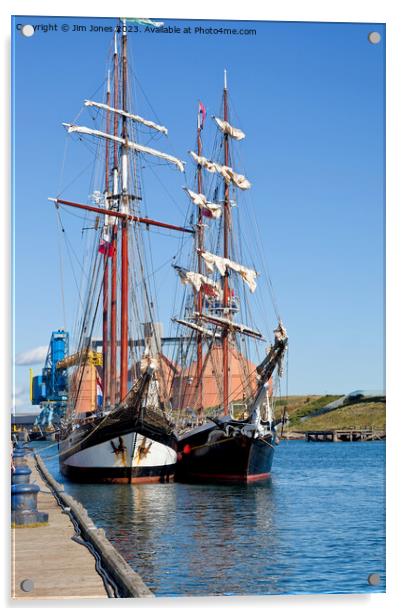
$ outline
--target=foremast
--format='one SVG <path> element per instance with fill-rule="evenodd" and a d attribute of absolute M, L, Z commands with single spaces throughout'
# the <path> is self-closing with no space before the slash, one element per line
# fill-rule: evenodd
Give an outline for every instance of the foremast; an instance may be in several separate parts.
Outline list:
<path fill-rule="evenodd" d="M 196 390 L 197 408 L 199 420 L 202 420 L 203 414 L 203 383 L 202 379 L 203 369 L 203 341 L 204 337 L 202 331 L 197 331 L 197 359 Z M 202 252 L 204 249 L 204 234 L 203 213 L 201 208 L 198 209 L 197 232 L 196 234 L 198 254 L 197 261 L 199 274 L 203 275 L 203 267 Z M 203 127 L 203 107 L 201 102 L 198 106 L 197 123 L 197 152 L 198 156 L 202 156 L 202 148 L 201 131 Z M 203 290 L 201 285 L 199 290 L 196 294 L 196 310 L 200 315 L 203 310 Z M 197 183 L 198 195 L 203 193 L 202 165 L 198 163 L 197 168 Z"/>
<path fill-rule="evenodd" d="M 223 330 L 222 348 L 223 362 L 223 414 L 228 416 L 229 412 L 229 328 Z M 230 221 L 230 198 L 229 183 L 225 181 L 224 196 L 223 229 L 224 243 L 223 250 L 225 259 L 229 259 L 229 243 Z M 223 278 L 223 313 L 225 317 L 230 319 L 229 302 L 229 281 L 228 279 L 229 273 L 226 268 Z M 223 93 L 224 111 L 224 121 L 228 123 L 228 104 L 227 75 L 226 70 L 224 70 L 224 89 Z M 226 131 L 223 136 L 224 144 L 224 165 L 229 168 L 229 136 Z"/>
<path fill-rule="evenodd" d="M 128 274 L 129 270 L 128 249 L 128 223 L 127 219 L 123 219 L 121 223 L 121 333 L 120 356 L 120 403 L 126 397 L 128 389 Z M 122 115 L 122 138 L 124 142 L 122 146 L 121 162 L 122 166 L 122 183 L 121 206 L 120 211 L 125 214 L 129 214 L 128 173 L 128 146 L 127 119 L 126 115 Z M 123 110 L 128 110 L 127 99 L 127 33 L 125 25 L 125 21 L 123 21 L 122 38 L 122 104 Z"/>
<path fill-rule="evenodd" d="M 117 247 L 118 229 L 117 218 L 114 217 L 112 227 L 112 254 L 111 258 L 112 262 L 111 283 L 110 325 L 111 333 L 110 374 L 110 406 L 113 408 L 117 401 L 117 393 L 116 389 L 117 381 Z M 118 210 L 119 174 L 118 147 L 117 141 L 113 141 L 113 199 L 111 202 L 114 210 Z M 117 111 L 119 98 L 119 65 L 117 39 L 117 32 L 114 36 L 113 70 L 114 72 L 114 109 Z M 114 110 L 113 117 L 113 136 L 118 137 L 118 128 L 119 118 L 118 113 Z"/>
<path fill-rule="evenodd" d="M 110 379 L 109 374 L 109 258 L 108 251 L 105 251 L 104 258 L 103 289 L 103 304 L 102 327 L 102 343 L 103 365 L 103 409 L 106 410 L 108 404 Z M 105 203 L 108 203 L 109 191 L 109 145 L 108 141 L 105 145 Z M 110 90 L 110 74 L 108 71 L 106 103 L 110 107 L 111 88 Z M 106 131 L 109 132 L 110 128 L 110 112 L 108 111 L 106 115 Z M 109 231 L 109 227 L 107 219 L 105 217 L 104 232 L 108 237 Z"/>

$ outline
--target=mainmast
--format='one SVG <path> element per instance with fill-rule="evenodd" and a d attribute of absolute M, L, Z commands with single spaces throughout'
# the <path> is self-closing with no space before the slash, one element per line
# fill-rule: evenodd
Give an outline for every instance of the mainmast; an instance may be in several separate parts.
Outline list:
<path fill-rule="evenodd" d="M 109 394 L 109 370 L 108 366 L 109 356 L 108 350 L 109 334 L 108 330 L 109 320 L 108 316 L 109 310 L 109 250 L 106 250 L 104 256 L 103 294 L 103 333 L 102 337 L 103 365 L 103 377 L 102 381 L 103 389 L 103 407 L 105 411 L 107 407 L 107 401 Z M 109 144 L 106 140 L 105 149 L 105 203 L 108 204 L 109 190 Z M 111 94 L 110 85 L 110 73 L 108 73 L 106 103 L 109 107 Z M 106 131 L 110 132 L 110 112 L 107 110 L 106 119 Z M 107 235 L 110 231 L 107 219 L 105 219 L 105 226 Z M 108 236 L 107 241 L 111 240 Z"/>
<path fill-rule="evenodd" d="M 198 413 L 200 419 L 203 413 L 203 384 L 202 380 L 203 364 L 203 337 L 202 332 L 197 332 L 197 378 L 196 397 L 198 405 Z M 198 208 L 197 235 L 198 261 L 198 273 L 202 275 L 203 271 L 202 254 L 204 242 L 204 236 L 203 213 L 202 208 Z M 201 115 L 201 107 L 199 106 L 197 117 L 197 152 L 198 156 L 202 156 L 202 147 L 201 132 L 202 128 Z M 201 286 L 196 296 L 196 309 L 199 315 L 202 313 L 203 301 L 203 291 Z M 198 193 L 202 194 L 202 166 L 198 163 L 197 170 L 197 185 Z"/>
<path fill-rule="evenodd" d="M 128 270 L 129 266 L 128 257 L 128 224 L 127 219 L 123 219 L 121 225 L 121 335 L 120 358 L 120 402 L 124 399 L 127 394 L 128 388 Z M 127 118 L 124 114 L 122 117 L 122 138 L 127 142 L 122 145 L 121 152 L 122 179 L 121 212 L 127 214 L 129 213 L 128 174 L 128 147 Z M 125 20 L 123 20 L 122 43 L 122 107 L 125 112 L 128 108 L 127 103 L 127 34 L 125 26 Z"/>
<path fill-rule="evenodd" d="M 115 217 L 114 221 L 112 235 L 112 262 L 111 285 L 111 339 L 110 362 L 110 404 L 112 409 L 116 403 L 116 376 L 117 354 L 117 237 L 118 227 L 117 220 Z M 117 141 L 113 141 L 113 209 L 117 209 L 118 205 L 117 194 L 118 196 L 118 148 Z M 117 35 L 115 32 L 114 39 L 114 54 L 113 58 L 114 72 L 114 108 L 118 110 L 119 88 Z M 113 135 L 117 138 L 118 128 L 118 113 L 114 111 L 113 124 Z"/>
<path fill-rule="evenodd" d="M 222 347 L 223 355 L 223 414 L 228 416 L 229 408 L 229 337 L 228 339 L 229 330 L 226 328 L 223 333 Z M 225 182 L 224 203 L 223 222 L 224 258 L 229 258 L 229 238 L 230 216 L 230 203 L 229 182 Z M 229 308 L 229 295 L 228 272 L 226 269 L 223 278 L 223 313 L 226 318 L 230 316 Z M 227 77 L 225 69 L 224 72 L 224 121 L 228 123 Z M 226 131 L 224 134 L 224 166 L 229 167 L 229 136 Z"/>

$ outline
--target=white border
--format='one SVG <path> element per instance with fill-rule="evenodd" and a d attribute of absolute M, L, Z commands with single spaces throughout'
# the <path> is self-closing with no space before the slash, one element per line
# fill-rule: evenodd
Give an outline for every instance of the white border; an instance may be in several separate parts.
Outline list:
<path fill-rule="evenodd" d="M 310 616 L 327 613 L 377 614 L 382 609 L 388 612 L 400 604 L 402 595 L 397 566 L 402 561 L 398 557 L 402 547 L 399 527 L 402 523 L 401 505 L 396 498 L 400 465 L 401 410 L 398 398 L 397 384 L 401 379 L 399 374 L 400 358 L 401 282 L 397 264 L 401 263 L 402 227 L 401 204 L 397 202 L 398 180 L 402 172 L 401 142 L 402 89 L 400 76 L 402 57 L 401 19 L 397 0 L 326 0 L 283 0 L 274 4 L 254 0 L 230 5 L 210 0 L 192 2 L 141 0 L 134 2 L 119 0 L 109 3 L 71 0 L 67 3 L 44 0 L 33 2 L 18 0 L 3 0 L 0 10 L 3 80 L 1 91 L 1 127 L 9 127 L 10 88 L 9 81 L 10 14 L 99 16 L 136 15 L 157 18 L 161 17 L 301 21 L 364 22 L 387 23 L 387 299 L 387 567 L 387 593 L 383 595 L 357 596 L 328 595 L 245 598 L 169 599 L 143 602 L 121 601 L 112 603 L 88 601 L 80 604 L 73 602 L 57 603 L 57 609 L 95 609 L 114 608 L 126 610 L 163 610 L 167 616 L 182 610 L 198 613 L 213 608 L 235 611 L 251 609 L 257 614 L 279 609 L 284 616 L 293 611 L 307 610 Z M 4 468 L 7 475 L 10 392 L 10 312 L 9 308 L 10 218 L 6 210 L 10 200 L 9 141 L 5 140 L 0 151 L 3 195 L 0 226 L 2 230 L 0 280 L 2 290 L 0 324 L 0 339 L 3 343 L 0 358 L 0 385 L 3 396 L 1 414 L 6 456 Z M 9 589 L 9 561 L 6 557 L 0 578 L 3 582 L 4 607 L 18 611 L 28 608 L 35 611 L 56 605 L 49 602 L 41 604 L 24 602 L 23 607 L 16 607 L 7 600 Z M 3 489 L 2 507 L 4 524 L 8 525 L 8 483 Z"/>

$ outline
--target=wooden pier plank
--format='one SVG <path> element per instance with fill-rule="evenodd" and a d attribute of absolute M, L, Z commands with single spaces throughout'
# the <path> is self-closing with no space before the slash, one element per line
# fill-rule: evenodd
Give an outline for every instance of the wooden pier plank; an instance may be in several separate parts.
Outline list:
<path fill-rule="evenodd" d="M 40 527 L 12 529 L 12 598 L 21 599 L 101 598 L 108 598 L 102 579 L 95 569 L 95 559 L 86 547 L 74 541 L 75 530 L 69 516 L 63 513 L 56 500 L 41 477 L 31 457 L 28 461 L 32 470 L 31 483 L 37 483 L 41 489 L 38 498 L 38 510 L 49 513 L 49 525 Z M 24 592 L 19 585 L 24 579 L 32 580 L 34 587 L 31 592 Z"/>

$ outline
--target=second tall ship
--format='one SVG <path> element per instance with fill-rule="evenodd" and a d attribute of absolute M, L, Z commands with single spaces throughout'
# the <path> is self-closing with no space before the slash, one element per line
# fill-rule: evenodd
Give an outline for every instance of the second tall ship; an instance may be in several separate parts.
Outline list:
<path fill-rule="evenodd" d="M 197 126 L 197 151 L 189 152 L 196 165 L 195 190 L 187 190 L 191 202 L 199 207 L 194 248 L 196 270 L 176 267 L 182 282 L 193 290 L 185 304 L 185 316 L 176 319 L 178 326 L 195 331 L 196 358 L 194 364 L 184 369 L 184 378 L 191 381 L 191 396 L 188 391 L 175 403 L 181 408 L 184 400 L 191 401 L 197 412 L 196 426 L 181 431 L 178 443 L 178 459 L 176 476 L 179 481 L 200 482 L 225 482 L 245 483 L 269 479 L 275 448 L 279 440 L 275 430 L 275 421 L 271 405 L 274 373 L 281 373 L 288 340 L 286 331 L 280 319 L 274 334 L 274 340 L 259 365 L 252 364 L 250 341 L 260 345 L 264 340 L 262 333 L 248 322 L 253 315 L 248 303 L 247 292 L 255 293 L 257 285 L 257 271 L 240 260 L 245 252 L 241 244 L 244 225 L 251 223 L 242 212 L 238 193 L 249 190 L 251 185 L 247 178 L 233 169 L 232 142 L 244 140 L 245 133 L 230 122 L 226 71 L 225 70 L 221 117 L 213 116 L 218 132 L 213 160 L 203 157 L 202 132 L 204 128 L 205 106 L 200 104 Z M 211 371 L 216 384 L 220 403 L 217 408 L 211 408 Z M 234 417 L 236 402 L 241 411 L 241 416 Z M 204 176 L 205 172 L 214 179 L 208 182 Z"/>

